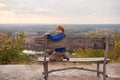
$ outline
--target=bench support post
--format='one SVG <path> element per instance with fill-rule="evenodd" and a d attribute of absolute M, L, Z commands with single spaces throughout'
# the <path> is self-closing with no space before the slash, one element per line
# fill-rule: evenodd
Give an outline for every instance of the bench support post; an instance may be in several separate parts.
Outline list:
<path fill-rule="evenodd" d="M 106 69 L 107 59 L 106 61 L 108 54 L 108 40 L 106 35 L 105 40 L 105 49 L 104 56 L 103 69 L 103 80 L 106 80 L 107 76 L 106 73 Z"/>
<path fill-rule="evenodd" d="M 48 62 L 44 62 L 43 64 L 44 70 L 44 74 L 43 72 L 44 76 L 44 80 L 48 80 Z"/>
<path fill-rule="evenodd" d="M 45 45 L 44 56 L 44 60 L 43 64 L 44 70 L 44 80 L 48 80 L 48 61 L 47 63 L 46 58 L 47 52 L 46 54 L 48 42 L 47 37 L 45 42 L 46 44 Z"/>
<path fill-rule="evenodd" d="M 103 66 L 103 80 L 106 80 L 106 76 L 107 78 L 106 73 L 106 61 L 104 61 Z"/>
<path fill-rule="evenodd" d="M 100 77 L 100 67 L 99 69 L 100 64 L 101 63 L 97 62 L 97 77 Z"/>

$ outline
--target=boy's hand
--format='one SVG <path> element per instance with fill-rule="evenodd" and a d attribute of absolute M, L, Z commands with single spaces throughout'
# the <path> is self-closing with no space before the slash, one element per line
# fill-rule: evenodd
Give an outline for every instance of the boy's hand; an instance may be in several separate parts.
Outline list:
<path fill-rule="evenodd" d="M 43 37 L 47 37 L 50 33 L 45 33 L 44 32 Z"/>

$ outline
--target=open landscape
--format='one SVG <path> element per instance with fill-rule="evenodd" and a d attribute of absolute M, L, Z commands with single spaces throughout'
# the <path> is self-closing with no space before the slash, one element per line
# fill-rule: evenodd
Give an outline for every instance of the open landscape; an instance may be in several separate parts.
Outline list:
<path fill-rule="evenodd" d="M 3 53 L 5 54 L 1 54 L 1 58 L 0 72 L 0 80 L 42 80 L 44 79 L 42 74 L 43 70 L 43 65 L 36 62 L 37 57 L 39 57 L 43 56 L 43 52 L 37 52 L 27 51 L 26 50 L 27 54 L 23 53 L 22 54 L 17 52 L 16 49 L 19 51 L 25 50 L 26 49 L 22 47 L 23 43 L 23 37 L 25 34 L 25 43 L 31 44 L 34 37 L 39 36 L 46 32 L 54 33 L 56 25 L 57 24 L 44 24 L 34 25 L 28 24 L 24 25 L 20 24 L 8 24 L 10 25 L 1 24 L 0 26 L 0 30 L 3 37 L 1 45 L 6 45 L 5 49 L 4 47 L 2 47 L 0 48 L 4 50 Z M 120 46 L 119 42 L 120 36 L 119 37 L 120 25 L 118 24 L 94 24 L 87 25 L 83 24 L 64 24 L 66 31 L 66 35 L 69 36 L 96 37 L 102 36 L 102 37 L 106 34 L 107 34 L 115 40 L 115 44 L 114 49 L 110 51 L 108 56 L 112 61 L 107 66 L 107 68 L 108 80 L 120 80 L 120 71 L 119 67 L 120 65 L 119 60 L 120 62 L 119 46 Z M 96 73 L 92 72 L 85 71 L 81 70 L 72 69 L 70 70 L 61 71 L 57 72 L 54 72 L 50 74 L 48 80 L 102 80 L 103 78 L 101 75 L 100 78 L 98 78 Z M 69 51 L 68 54 L 71 57 L 102 57 L 103 55 L 103 51 L 101 50 L 81 49 L 79 49 L 77 50 Z M 90 64 L 68 63 L 51 63 L 49 66 L 49 70 L 54 69 L 64 68 L 71 67 L 81 67 L 93 69 L 96 69 L 96 64 Z M 10 42 L 12 43 L 16 46 L 15 48 L 11 48 L 12 44 L 7 46 L 6 44 L 7 40 L 10 40 L 13 39 L 20 41 L 18 43 Z M 22 31 L 23 33 L 21 36 L 20 34 L 21 38 L 15 36 L 20 32 Z M 5 33 L 8 37 L 6 38 L 4 38 L 4 34 L 2 34 L 2 33 L 7 32 L 9 33 L 7 34 Z M 100 70 L 102 71 L 103 66 L 101 63 Z M 6 47 L 9 47 L 10 49 L 6 50 L 8 49 Z M 14 50 L 14 55 L 13 53 Z M 28 64 L 31 63 L 30 65 Z"/>
<path fill-rule="evenodd" d="M 120 0 L 0 0 L 0 80 L 120 80 Z M 60 60 L 61 61 L 57 61 L 57 59 Z M 48 77 L 48 73 L 50 73 L 49 75 Z M 100 77 L 98 77 L 99 75 L 100 73 Z"/>

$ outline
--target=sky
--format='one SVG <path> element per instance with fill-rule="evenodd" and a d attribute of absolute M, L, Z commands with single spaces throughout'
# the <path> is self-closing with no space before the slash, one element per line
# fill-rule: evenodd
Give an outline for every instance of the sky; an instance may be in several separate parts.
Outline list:
<path fill-rule="evenodd" d="M 16 23 L 38 23 L 61 24 L 120 24 L 120 0 L 0 0 L 0 22 L 1 24 Z"/>

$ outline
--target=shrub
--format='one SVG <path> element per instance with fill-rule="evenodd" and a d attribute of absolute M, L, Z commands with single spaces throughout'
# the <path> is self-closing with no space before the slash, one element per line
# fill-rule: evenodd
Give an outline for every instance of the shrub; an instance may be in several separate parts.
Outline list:
<path fill-rule="evenodd" d="M 26 55 L 22 53 L 22 52 L 24 48 L 25 43 L 24 38 L 25 37 L 23 32 L 21 32 L 18 34 L 17 35 L 15 38 L 11 38 L 8 33 L 1 33 L 0 36 L 0 64 L 5 64 L 16 63 L 20 63 L 26 61 L 30 61 L 30 58 Z"/>

